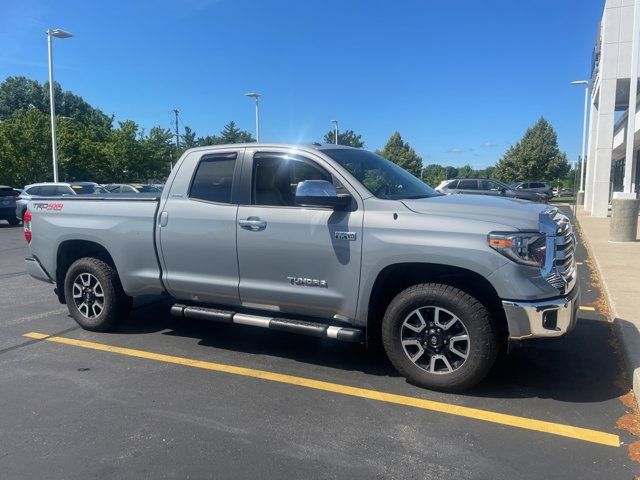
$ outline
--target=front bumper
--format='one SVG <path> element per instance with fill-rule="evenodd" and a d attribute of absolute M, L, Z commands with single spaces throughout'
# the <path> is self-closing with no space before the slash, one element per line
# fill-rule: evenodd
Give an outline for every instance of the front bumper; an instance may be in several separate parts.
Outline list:
<path fill-rule="evenodd" d="M 510 339 L 517 340 L 532 338 L 547 338 L 563 336 L 575 326 L 580 299 L 580 289 L 578 283 L 567 296 L 549 300 L 535 301 L 509 301 L 505 300 L 502 302 L 508 325 Z"/>

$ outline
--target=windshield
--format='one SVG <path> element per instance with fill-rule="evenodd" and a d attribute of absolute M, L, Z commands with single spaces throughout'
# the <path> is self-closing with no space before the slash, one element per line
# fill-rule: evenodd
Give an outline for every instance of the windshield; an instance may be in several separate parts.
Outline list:
<path fill-rule="evenodd" d="M 97 195 L 99 194 L 110 193 L 105 189 L 99 185 L 87 184 L 78 184 L 74 185 L 71 185 L 71 187 L 76 194 L 81 195 L 93 194 Z"/>
<path fill-rule="evenodd" d="M 346 149 L 329 149 L 321 151 L 337 162 L 347 170 L 374 195 L 379 198 L 395 200 L 425 198 L 439 195 L 436 191 L 411 174 L 394 163 L 366 150 Z"/>

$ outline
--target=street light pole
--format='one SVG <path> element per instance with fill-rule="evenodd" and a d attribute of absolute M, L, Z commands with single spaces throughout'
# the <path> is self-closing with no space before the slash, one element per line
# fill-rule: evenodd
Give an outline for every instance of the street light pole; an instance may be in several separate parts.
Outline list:
<path fill-rule="evenodd" d="M 584 193 L 584 176 L 586 140 L 587 116 L 588 106 L 589 80 L 572 81 L 571 83 L 574 85 L 585 85 L 584 98 L 583 125 L 582 140 L 581 156 L 580 167 L 580 174 L 579 191 Z"/>
<path fill-rule="evenodd" d="M 256 142 L 259 142 L 259 133 L 260 129 L 259 124 L 259 98 L 261 94 L 250 92 L 251 93 L 246 93 L 245 96 L 250 97 L 255 99 L 255 103 L 256 131 Z"/>
<path fill-rule="evenodd" d="M 337 146 L 338 142 L 338 137 L 339 133 L 338 124 L 338 120 L 334 120 L 336 119 L 330 121 L 333 123 L 334 123 L 334 142 Z"/>
<path fill-rule="evenodd" d="M 54 87 L 53 68 L 52 36 L 61 39 L 72 37 L 74 34 L 58 29 L 48 29 L 46 32 L 48 40 L 48 55 L 49 77 L 50 112 L 51 120 L 52 151 L 53 163 L 53 174 L 54 182 L 58 182 L 58 168 L 57 147 L 56 130 L 55 107 Z"/>

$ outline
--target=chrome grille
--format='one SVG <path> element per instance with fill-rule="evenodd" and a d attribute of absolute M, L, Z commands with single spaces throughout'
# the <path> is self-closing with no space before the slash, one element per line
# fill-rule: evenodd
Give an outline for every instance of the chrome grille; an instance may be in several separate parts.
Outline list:
<path fill-rule="evenodd" d="M 549 283 L 563 293 L 571 291 L 576 282 L 576 265 L 574 257 L 576 242 L 575 235 L 571 224 L 568 217 L 556 210 L 553 214 L 552 219 L 556 226 L 552 244 L 553 246 L 553 262 L 545 277 Z"/>

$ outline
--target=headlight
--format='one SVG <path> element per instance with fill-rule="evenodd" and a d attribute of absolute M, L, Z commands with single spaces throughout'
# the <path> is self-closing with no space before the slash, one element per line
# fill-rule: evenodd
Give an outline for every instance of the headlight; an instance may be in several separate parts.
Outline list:
<path fill-rule="evenodd" d="M 546 235 L 539 233 L 490 233 L 488 237 L 488 242 L 490 247 L 512 260 L 521 264 L 540 267 L 544 266 L 546 255 Z"/>

